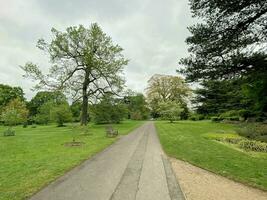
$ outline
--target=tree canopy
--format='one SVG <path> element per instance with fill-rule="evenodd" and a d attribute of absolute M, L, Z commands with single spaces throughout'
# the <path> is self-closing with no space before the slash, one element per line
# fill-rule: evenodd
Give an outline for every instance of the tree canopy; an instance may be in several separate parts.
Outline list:
<path fill-rule="evenodd" d="M 178 76 L 162 75 L 153 75 L 148 82 L 148 86 L 146 90 L 146 92 L 148 103 L 150 107 L 152 114 L 153 117 L 158 117 L 159 114 L 158 111 L 159 104 L 163 102 L 167 102 L 171 101 L 179 103 L 183 108 L 183 109 L 188 111 L 187 107 L 188 99 L 189 98 L 191 94 L 191 90 L 187 84 L 185 83 L 184 79 Z"/>
<path fill-rule="evenodd" d="M 82 125 L 87 124 L 88 118 L 88 102 L 94 100 L 107 92 L 109 93 L 118 94 L 122 89 L 124 85 L 124 80 L 122 76 L 123 67 L 129 62 L 122 54 L 123 49 L 118 45 L 113 44 L 112 39 L 104 33 L 96 23 L 93 23 L 88 29 L 81 25 L 79 26 L 68 27 L 65 32 L 61 32 L 52 27 L 52 32 L 53 38 L 51 42 L 47 42 L 43 39 L 40 39 L 37 44 L 37 47 L 49 54 L 50 58 L 51 66 L 47 75 L 43 74 L 39 66 L 30 62 L 21 67 L 25 70 L 25 77 L 29 77 L 38 82 L 35 89 L 45 88 L 59 90 L 61 90 L 71 95 L 74 100 L 78 100 L 82 99 L 82 110 L 81 121 Z"/>
<path fill-rule="evenodd" d="M 11 100 L 4 108 L 1 116 L 1 120 L 4 121 L 5 124 L 10 126 L 17 125 L 23 123 L 25 123 L 27 120 L 28 115 L 29 111 L 27 110 L 25 102 L 22 101 L 18 98 Z"/>
<path fill-rule="evenodd" d="M 19 98 L 19 99 L 24 101 L 24 93 L 21 87 L 13 87 L 8 85 L 0 84 L 0 113 L 4 106 L 6 106 L 10 101 L 14 99 Z"/>
<path fill-rule="evenodd" d="M 201 22 L 189 27 L 189 31 L 193 34 L 185 40 L 189 47 L 190 57 L 181 59 L 180 63 L 187 67 L 177 71 L 184 73 L 189 81 L 195 81 L 207 79 L 217 79 L 238 77 L 258 72 L 266 71 L 267 67 L 266 41 L 267 37 L 267 28 L 266 24 L 267 16 L 267 4 L 266 0 L 248 0 L 244 1 L 236 0 L 223 1 L 219 0 L 190 0 L 191 9 L 194 16 L 200 18 Z"/>
<path fill-rule="evenodd" d="M 53 102 L 56 104 L 61 104 L 59 103 L 64 102 L 67 100 L 65 95 L 62 93 L 58 91 L 39 91 L 41 92 L 37 92 L 37 94 L 29 101 L 28 106 L 27 106 L 30 112 L 30 116 L 31 114 L 32 116 L 37 114 L 39 110 L 42 105 L 48 102 Z"/>

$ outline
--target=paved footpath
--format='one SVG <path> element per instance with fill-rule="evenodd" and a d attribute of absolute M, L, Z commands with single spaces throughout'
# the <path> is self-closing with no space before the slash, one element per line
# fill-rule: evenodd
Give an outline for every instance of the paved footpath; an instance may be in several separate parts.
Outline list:
<path fill-rule="evenodd" d="M 146 122 L 144 125 L 136 129 L 128 135 L 123 137 L 115 143 L 103 151 L 72 170 L 42 190 L 31 198 L 31 200 L 184 200 L 183 195 L 174 175 L 168 159 L 163 152 L 157 136 L 153 122 Z"/>

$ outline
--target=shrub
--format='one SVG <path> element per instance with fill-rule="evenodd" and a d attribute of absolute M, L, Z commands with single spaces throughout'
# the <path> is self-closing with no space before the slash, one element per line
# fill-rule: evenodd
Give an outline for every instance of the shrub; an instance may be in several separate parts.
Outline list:
<path fill-rule="evenodd" d="M 224 118 L 223 119 L 236 116 L 239 116 L 239 111 L 235 110 L 230 110 L 225 112 L 221 114 L 220 113 L 220 118 Z"/>
<path fill-rule="evenodd" d="M 214 122 L 219 122 L 223 120 L 219 117 L 211 117 L 211 121 Z"/>
<path fill-rule="evenodd" d="M 261 124 L 256 125 L 254 124 L 249 124 L 249 125 L 239 128 L 236 131 L 236 133 L 247 138 L 252 139 L 258 140 L 263 142 L 267 142 L 267 125 Z"/>
<path fill-rule="evenodd" d="M 13 129 L 9 128 L 3 132 L 3 136 L 15 136 L 15 131 Z"/>
<path fill-rule="evenodd" d="M 246 121 L 247 118 L 252 116 L 253 114 L 252 115 L 251 111 L 243 109 L 242 109 L 238 111 L 239 116 L 245 119 Z"/>
<path fill-rule="evenodd" d="M 239 121 L 239 117 L 237 116 L 232 116 L 230 117 L 223 117 L 225 118 L 221 117 L 219 118 L 225 120 L 228 121 L 226 120 L 231 121 Z"/>
<path fill-rule="evenodd" d="M 267 152 L 267 143 L 261 142 L 254 140 L 250 140 L 239 136 L 234 134 L 223 134 L 210 133 L 204 135 L 205 138 L 228 143 L 233 144 L 245 150 L 260 152 Z"/>
<path fill-rule="evenodd" d="M 188 118 L 193 121 L 204 120 L 205 118 L 205 116 L 201 114 L 193 114 Z"/>
<path fill-rule="evenodd" d="M 267 143 L 265 143 L 253 140 L 243 140 L 239 142 L 239 147 L 243 149 L 248 150 L 259 152 L 267 152 Z"/>

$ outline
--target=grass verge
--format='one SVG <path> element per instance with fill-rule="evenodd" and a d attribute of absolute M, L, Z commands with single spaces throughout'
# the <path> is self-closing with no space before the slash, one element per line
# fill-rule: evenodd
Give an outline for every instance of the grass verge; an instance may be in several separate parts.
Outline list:
<path fill-rule="evenodd" d="M 167 154 L 172 157 L 186 161 L 192 164 L 216 173 L 247 184 L 267 191 L 267 153 L 262 153 L 241 151 L 231 145 L 227 145 L 208 138 L 209 133 L 224 134 L 235 134 L 235 126 L 230 124 L 214 123 L 207 121 L 199 121 L 195 122 L 191 121 L 182 121 L 174 123 L 170 123 L 165 121 L 157 121 L 156 126 L 162 146 Z"/>
<path fill-rule="evenodd" d="M 45 185 L 49 183 L 83 161 L 89 158 L 98 152 L 102 150 L 111 144 L 117 139 L 113 138 L 105 138 L 105 125 L 89 125 L 87 135 L 82 134 L 83 130 L 70 124 L 65 127 L 56 127 L 56 125 L 42 126 L 38 126 L 34 128 L 29 127 L 25 128 L 15 126 L 16 136 L 3 137 L 2 134 L 6 127 L 0 126 L 0 200 L 5 200 L 9 199 L 16 200 L 26 199 Z M 144 122 L 138 121 L 125 121 L 120 124 L 113 125 L 113 127 L 119 131 L 119 135 L 125 135 L 142 124 Z M 72 141 L 73 135 L 76 139 L 76 141 L 82 142 L 84 145 L 76 147 L 66 146 L 64 144 Z"/>

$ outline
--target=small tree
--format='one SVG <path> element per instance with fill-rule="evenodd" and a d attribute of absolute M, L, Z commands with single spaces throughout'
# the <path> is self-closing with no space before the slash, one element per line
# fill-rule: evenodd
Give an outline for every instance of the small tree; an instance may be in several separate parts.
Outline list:
<path fill-rule="evenodd" d="M 66 103 L 62 104 L 61 104 L 55 107 L 51 110 L 51 119 L 54 121 L 58 124 L 58 127 L 62 127 L 66 122 L 71 122 L 72 120 L 72 115 L 69 105 Z"/>
<path fill-rule="evenodd" d="M 158 109 L 160 114 L 163 120 L 164 119 L 169 120 L 171 123 L 176 120 L 180 118 L 180 115 L 183 110 L 181 107 L 179 103 L 172 101 L 166 101 L 168 102 L 163 102 L 159 103 L 159 109 Z"/>
<path fill-rule="evenodd" d="M 29 112 L 26 107 L 26 104 L 18 98 L 11 100 L 4 108 L 1 117 L 1 118 L 7 126 L 12 126 L 24 123 L 27 121 L 28 114 Z"/>

